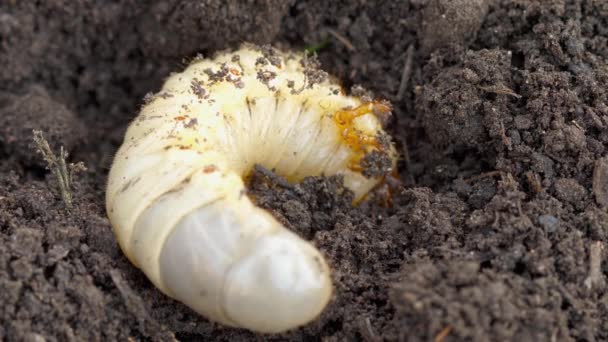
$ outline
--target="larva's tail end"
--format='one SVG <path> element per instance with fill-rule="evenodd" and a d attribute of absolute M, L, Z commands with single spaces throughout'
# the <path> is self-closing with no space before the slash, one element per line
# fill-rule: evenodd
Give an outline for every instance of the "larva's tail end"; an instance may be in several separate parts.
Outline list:
<path fill-rule="evenodd" d="M 332 287 L 329 268 L 321 254 L 311 245 L 287 230 L 282 230 L 274 234 L 260 237 L 250 252 L 233 266 L 227 276 L 224 291 L 224 307 L 229 318 L 244 328 L 265 333 L 280 333 L 306 324 L 317 318 L 329 302 L 332 292 Z"/>

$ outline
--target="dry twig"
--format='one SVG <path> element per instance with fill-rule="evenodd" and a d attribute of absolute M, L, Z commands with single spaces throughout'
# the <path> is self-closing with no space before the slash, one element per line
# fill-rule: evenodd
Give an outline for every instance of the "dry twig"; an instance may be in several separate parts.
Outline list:
<path fill-rule="evenodd" d="M 516 93 L 512 90 L 506 86 L 500 83 L 500 84 L 493 85 L 489 86 L 479 86 L 479 90 L 480 89 L 487 92 L 504 95 L 508 95 L 520 99 L 522 96 Z"/>
<path fill-rule="evenodd" d="M 434 339 L 434 342 L 442 342 L 452 330 L 452 326 L 448 325 L 437 334 Z"/>
<path fill-rule="evenodd" d="M 410 44 L 407 50 L 405 56 L 405 60 L 402 75 L 399 88 L 396 96 L 396 100 L 399 101 L 403 99 L 411 75 L 414 52 L 414 45 Z"/>
<path fill-rule="evenodd" d="M 369 317 L 365 317 L 367 318 L 361 318 L 359 321 L 360 328 L 360 332 L 365 341 L 372 342 L 376 342 L 381 340 L 376 334 L 371 324 Z"/>
<path fill-rule="evenodd" d="M 590 263 L 589 270 L 589 276 L 584 280 L 585 286 L 589 289 L 596 287 L 600 287 L 604 281 L 601 269 L 603 245 L 601 241 L 596 241 L 591 244 L 589 254 Z"/>
<path fill-rule="evenodd" d="M 168 330 L 165 326 L 159 323 L 150 316 L 147 311 L 143 301 L 139 295 L 131 289 L 126 280 L 122 276 L 120 272 L 116 269 L 112 269 L 109 273 L 111 278 L 123 299 L 127 309 L 131 314 L 137 318 L 140 330 L 144 335 L 155 338 L 154 340 L 173 341 L 177 341 L 173 333 Z"/>
<path fill-rule="evenodd" d="M 352 43 L 345 37 L 336 31 L 330 28 L 326 28 L 326 31 L 345 46 L 348 50 L 352 52 L 356 51 L 356 49 Z"/>
<path fill-rule="evenodd" d="M 602 208 L 608 207 L 608 156 L 600 159 L 596 160 L 594 167 L 592 183 L 592 189 L 595 195 L 596 201 Z"/>

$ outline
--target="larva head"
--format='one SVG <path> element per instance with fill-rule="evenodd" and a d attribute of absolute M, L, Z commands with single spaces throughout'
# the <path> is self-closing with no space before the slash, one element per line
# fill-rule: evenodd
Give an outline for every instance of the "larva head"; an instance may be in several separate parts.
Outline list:
<path fill-rule="evenodd" d="M 306 324 L 317 317 L 329 301 L 332 290 L 328 267 L 320 253 L 310 244 L 284 228 L 269 215 L 260 209 L 247 206 L 241 211 L 234 207 L 226 207 L 225 203 L 217 203 L 197 210 L 185 217 L 175 228 L 165 242 L 160 258 L 160 272 L 165 291 L 209 319 L 228 325 L 266 333 L 278 333 Z"/>

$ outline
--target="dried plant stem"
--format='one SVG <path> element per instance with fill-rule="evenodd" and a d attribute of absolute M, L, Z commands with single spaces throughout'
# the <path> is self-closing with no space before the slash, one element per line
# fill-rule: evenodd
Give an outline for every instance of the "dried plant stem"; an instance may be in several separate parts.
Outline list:
<path fill-rule="evenodd" d="M 44 137 L 42 131 L 34 130 L 33 133 L 33 139 L 37 148 L 37 152 L 40 153 L 47 164 L 47 168 L 52 172 L 58 184 L 60 195 L 67 209 L 70 210 L 73 208 L 73 198 L 71 188 L 73 177 L 76 172 L 84 171 L 87 169 L 82 162 L 74 164 L 66 164 L 66 160 L 68 155 L 63 146 L 60 147 L 59 157 L 55 156 L 50 147 L 48 142 Z"/>
<path fill-rule="evenodd" d="M 407 88 L 408 83 L 411 76 L 412 68 L 414 53 L 414 45 L 410 44 L 406 52 L 405 56 L 405 60 L 401 79 L 399 88 L 396 97 L 396 101 L 400 101 L 404 98 Z"/>
<path fill-rule="evenodd" d="M 589 275 L 585 281 L 585 285 L 590 289 L 594 287 L 601 287 L 604 282 L 603 276 L 601 270 L 603 244 L 601 241 L 595 241 L 590 245 L 589 254 L 589 265 L 590 263 L 589 271 Z"/>

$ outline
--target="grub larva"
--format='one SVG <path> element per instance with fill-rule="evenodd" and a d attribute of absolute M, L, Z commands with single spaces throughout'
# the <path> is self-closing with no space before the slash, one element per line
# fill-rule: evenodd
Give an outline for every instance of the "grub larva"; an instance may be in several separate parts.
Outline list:
<path fill-rule="evenodd" d="M 118 150 L 110 171 L 106 197 L 107 212 L 120 246 L 131 262 L 142 270 L 163 293 L 184 303 L 212 321 L 265 333 L 277 333 L 306 324 L 317 317 L 329 301 L 332 291 L 330 270 L 321 253 L 311 244 L 284 227 L 266 211 L 255 206 L 246 194 L 244 180 L 255 165 L 259 164 L 294 182 L 307 176 L 343 174 L 346 186 L 360 199 L 395 167 L 396 151 L 383 130 L 379 116 L 390 111 L 388 105 L 344 95 L 340 87 L 303 55 L 245 44 L 237 51 L 220 53 L 213 59 L 197 58 L 182 72 L 170 76 L 159 93 L 146 99 L 139 115 L 128 128 L 123 145 Z"/>

